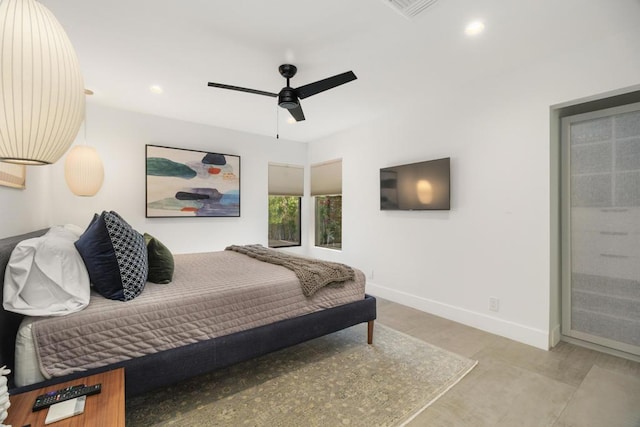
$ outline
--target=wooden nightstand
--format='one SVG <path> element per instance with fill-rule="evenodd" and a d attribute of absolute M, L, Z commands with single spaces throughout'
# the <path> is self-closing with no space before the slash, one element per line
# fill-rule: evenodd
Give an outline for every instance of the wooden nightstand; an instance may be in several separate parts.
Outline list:
<path fill-rule="evenodd" d="M 29 424 L 33 427 L 45 426 L 44 422 L 47 415 L 48 409 L 32 412 L 32 408 L 36 397 L 49 391 L 60 389 L 81 384 L 91 385 L 101 383 L 102 385 L 101 393 L 87 397 L 83 414 L 75 416 L 50 424 L 54 427 L 125 427 L 124 368 L 114 370 L 70 381 L 15 395 L 10 396 L 11 404 L 5 424 L 15 427 L 21 427 Z"/>

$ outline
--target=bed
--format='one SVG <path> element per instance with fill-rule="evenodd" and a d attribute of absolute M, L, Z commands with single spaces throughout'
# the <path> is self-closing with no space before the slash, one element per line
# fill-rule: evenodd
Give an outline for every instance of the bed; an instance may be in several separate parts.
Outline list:
<path fill-rule="evenodd" d="M 325 296 L 334 289 L 321 289 L 305 302 L 290 288 L 280 284 L 283 279 L 290 279 L 293 273 L 283 267 L 264 263 L 233 251 L 224 251 L 220 253 L 176 255 L 176 282 L 166 285 L 149 284 L 137 298 L 127 302 L 108 300 L 92 291 L 91 300 L 85 309 L 63 317 L 49 318 L 55 326 L 37 326 L 50 345 L 48 352 L 40 350 L 38 362 L 44 363 L 42 359 L 52 358 L 42 377 L 26 380 L 32 384 L 16 384 L 13 372 L 10 377 L 11 393 L 17 393 L 119 367 L 125 367 L 126 396 L 132 396 L 321 336 L 364 322 L 369 324 L 367 341 L 371 344 L 376 310 L 376 299 L 364 293 L 364 274 L 355 270 L 361 290 L 342 291 L 337 301 L 329 302 Z M 145 322 L 157 322 L 161 325 L 171 316 L 178 318 L 177 325 L 166 330 L 170 331 L 150 338 L 153 350 L 123 342 L 123 337 L 112 337 L 109 345 L 117 350 L 124 348 L 126 353 L 112 353 L 100 360 L 95 360 L 93 348 L 84 353 L 92 357 L 73 356 L 72 363 L 64 357 L 66 349 L 55 343 L 56 335 L 77 329 L 77 336 L 89 335 L 82 327 L 125 318 L 128 307 Z M 4 309 L 0 309 L 0 364 L 15 370 L 16 336 L 38 334 L 28 329 L 20 329 L 21 324 L 29 325 L 24 316 Z M 198 299 L 201 291 L 195 270 L 204 266 L 211 267 L 214 257 L 219 266 L 233 267 L 242 258 L 248 258 L 242 261 L 242 275 L 230 280 L 228 271 L 224 271 L 224 280 L 213 278 L 213 285 L 222 289 L 221 304 L 216 308 L 209 308 Z M 198 312 L 201 319 L 212 320 L 194 336 L 187 334 L 194 324 L 192 318 L 180 317 L 190 313 L 171 308 L 170 295 L 177 292 L 184 295 L 191 292 L 192 304 L 199 304 Z M 19 242 L 44 235 L 48 230 L 41 230 L 0 240 L 0 272 L 4 272 L 12 251 Z M 252 285 L 249 273 L 254 270 L 266 281 L 268 293 Z M 146 315 L 142 304 L 148 299 L 156 311 Z M 256 303 L 244 308 L 239 303 L 243 298 Z M 136 329 L 124 329 L 124 335 L 135 335 Z M 4 289 L 4 273 L 0 277 L 0 289 Z M 67 347 L 84 346 L 80 340 Z M 97 314 L 99 320 L 85 320 Z M 20 359 L 26 358 L 19 352 Z M 113 334 L 113 328 L 106 333 Z M 269 309 L 260 311 L 262 306 Z"/>

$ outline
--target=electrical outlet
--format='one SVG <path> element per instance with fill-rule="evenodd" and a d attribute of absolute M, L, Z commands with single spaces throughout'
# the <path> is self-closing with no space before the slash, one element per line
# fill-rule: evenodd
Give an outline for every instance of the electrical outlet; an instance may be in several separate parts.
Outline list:
<path fill-rule="evenodd" d="M 495 297 L 489 297 L 489 310 L 494 312 L 498 312 L 499 310 L 499 299 Z"/>

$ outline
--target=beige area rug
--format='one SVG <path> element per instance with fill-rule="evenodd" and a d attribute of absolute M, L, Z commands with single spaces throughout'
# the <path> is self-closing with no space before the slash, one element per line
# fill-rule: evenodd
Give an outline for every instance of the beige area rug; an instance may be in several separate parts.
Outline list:
<path fill-rule="evenodd" d="M 126 423 L 128 427 L 175 426 L 394 426 L 406 423 L 454 385 L 475 366 L 476 362 L 421 341 L 376 323 L 373 345 L 366 345 L 366 325 L 363 324 L 243 363 L 186 381 L 171 387 L 126 400 Z"/>

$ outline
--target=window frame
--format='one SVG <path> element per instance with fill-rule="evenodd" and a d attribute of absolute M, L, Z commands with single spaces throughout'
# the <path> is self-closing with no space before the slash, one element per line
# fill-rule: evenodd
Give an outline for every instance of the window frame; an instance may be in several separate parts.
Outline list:
<path fill-rule="evenodd" d="M 314 246 L 320 248 L 332 250 L 342 250 L 342 217 L 343 219 L 342 210 L 342 194 L 333 194 L 331 195 L 320 195 L 314 196 Z M 319 200 L 326 198 L 340 198 L 340 203 L 339 240 L 337 247 L 335 243 L 330 245 L 329 243 L 323 244 L 319 242 L 319 234 L 318 225 L 322 222 L 318 211 L 319 209 Z"/>
<path fill-rule="evenodd" d="M 310 168 L 310 184 L 311 196 L 314 198 L 313 211 L 314 222 L 313 220 L 314 247 L 336 250 L 342 250 L 342 176 L 343 158 L 336 158 L 336 159 L 325 161 L 320 163 L 312 164 Z M 319 204 L 320 198 L 332 198 L 335 197 L 340 197 L 339 216 L 339 244 L 321 243 L 322 238 L 319 231 L 319 225 L 326 223 L 325 217 L 319 214 L 320 207 Z"/>
<path fill-rule="evenodd" d="M 268 195 L 269 204 L 268 213 L 268 247 L 273 249 L 284 248 L 298 247 L 302 246 L 302 196 L 284 195 Z M 272 241 L 276 241 L 276 238 L 272 239 L 272 235 L 271 206 L 271 198 L 296 198 L 298 203 L 297 206 L 297 243 L 291 241 L 291 244 L 272 245 Z M 287 242 L 287 240 L 279 240 L 283 242 Z"/>

